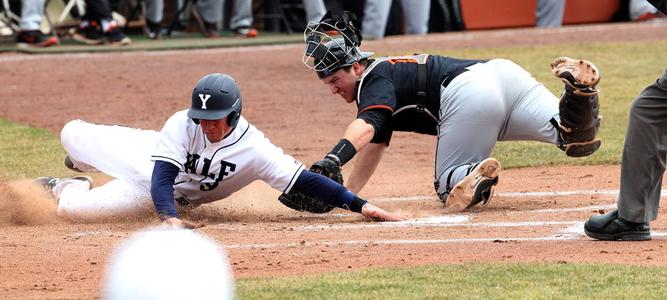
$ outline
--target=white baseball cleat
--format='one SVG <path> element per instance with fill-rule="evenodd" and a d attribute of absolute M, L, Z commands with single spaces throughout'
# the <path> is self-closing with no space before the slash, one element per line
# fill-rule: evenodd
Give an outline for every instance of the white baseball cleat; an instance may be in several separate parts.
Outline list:
<path fill-rule="evenodd" d="M 475 205 L 481 202 L 483 206 L 487 206 L 493 195 L 495 187 L 498 183 L 498 179 L 501 168 L 500 162 L 494 158 L 487 158 L 476 165 L 468 175 L 457 184 L 454 187 L 450 192 L 446 201 L 445 206 L 448 212 L 458 212 Z"/>
<path fill-rule="evenodd" d="M 89 186 L 92 186 L 92 178 L 88 176 L 61 177 L 63 178 L 48 176 L 40 177 L 34 180 L 35 183 L 49 190 L 51 190 L 58 184 L 62 182 L 73 180 L 88 182 Z"/>

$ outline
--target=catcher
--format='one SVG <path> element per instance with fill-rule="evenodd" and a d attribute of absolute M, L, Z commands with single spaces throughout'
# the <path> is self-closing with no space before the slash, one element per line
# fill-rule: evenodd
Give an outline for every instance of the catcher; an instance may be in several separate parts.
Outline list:
<path fill-rule="evenodd" d="M 343 137 L 315 167 L 329 169 L 328 173 L 335 173 L 356 155 L 357 160 L 349 178 L 348 188 L 353 192 L 359 192 L 369 180 L 390 142 L 393 131 L 406 131 L 437 136 L 434 183 L 437 194 L 449 211 L 456 212 L 480 203 L 488 205 L 498 181 L 501 163 L 489 155 L 498 140 L 530 140 L 555 144 L 569 156 L 576 157 L 591 155 L 602 145 L 597 136 L 600 123 L 597 85 L 600 79 L 599 71 L 591 62 L 562 57 L 551 63 L 551 71 L 564 82 L 565 90 L 560 100 L 517 64 L 505 59 L 470 60 L 424 54 L 403 56 L 372 58 L 373 53 L 360 51 L 361 37 L 355 16 L 347 12 L 331 11 L 326 14 L 319 23 L 309 23 L 304 33 L 306 45 L 302 61 L 316 73 L 323 84 L 347 103 L 355 103 L 358 109 L 356 117 L 348 126 Z"/>
<path fill-rule="evenodd" d="M 256 180 L 262 180 L 274 188 L 285 193 L 292 191 L 304 196 L 294 199 L 281 196 L 281 202 L 296 210 L 318 213 L 329 211 L 335 207 L 341 207 L 361 214 L 368 218 L 387 221 L 404 220 L 402 216 L 388 212 L 371 204 L 347 190 L 344 186 L 322 175 L 304 170 L 303 165 L 274 145 L 256 128 L 241 116 L 242 98 L 236 81 L 228 75 L 216 73 L 202 77 L 193 89 L 190 108 L 177 112 L 168 119 L 161 132 L 124 127 L 92 124 L 79 120 L 69 121 L 61 131 L 61 141 L 68 154 L 64 163 L 73 170 L 90 172 L 99 171 L 116 178 L 106 184 L 91 189 L 90 179 L 85 176 L 66 178 L 42 177 L 37 181 L 51 191 L 58 201 L 58 215 L 69 217 L 116 216 L 135 213 L 139 210 L 150 210 L 152 205 L 162 221 L 174 227 L 187 226 L 178 213 L 202 204 L 223 199 Z"/>

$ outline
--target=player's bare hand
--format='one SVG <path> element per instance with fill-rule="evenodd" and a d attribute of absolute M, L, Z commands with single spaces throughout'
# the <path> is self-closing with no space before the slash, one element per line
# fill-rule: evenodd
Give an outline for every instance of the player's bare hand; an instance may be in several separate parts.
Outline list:
<path fill-rule="evenodd" d="M 206 222 L 195 222 L 184 220 L 174 217 L 170 217 L 163 221 L 163 225 L 169 228 L 180 229 L 193 229 L 200 228 L 206 226 Z"/>
<path fill-rule="evenodd" d="M 181 229 L 187 228 L 185 226 L 185 222 L 182 220 L 178 218 L 174 217 L 169 217 L 162 222 L 163 226 L 168 227 L 166 228 Z"/>
<path fill-rule="evenodd" d="M 369 203 L 368 203 L 362 207 L 361 214 L 368 218 L 381 221 L 403 221 L 408 219 L 406 217 L 396 213 L 388 212 L 380 208 Z"/>

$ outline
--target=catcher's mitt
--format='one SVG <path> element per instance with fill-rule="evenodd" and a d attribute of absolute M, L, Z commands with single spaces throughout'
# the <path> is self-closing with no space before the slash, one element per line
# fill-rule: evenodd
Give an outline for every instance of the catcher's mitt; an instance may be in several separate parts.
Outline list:
<path fill-rule="evenodd" d="M 335 207 L 319 200 L 319 199 L 294 191 L 289 194 L 281 194 L 278 199 L 281 203 L 290 208 L 300 211 L 305 211 L 317 214 L 331 212 Z M 313 164 L 310 169 L 311 172 L 320 174 L 333 180 L 343 185 L 343 178 L 339 164 L 329 158 L 325 158 Z"/>
<path fill-rule="evenodd" d="M 310 167 L 310 171 L 316 173 L 320 174 L 333 180 L 343 185 L 343 178 L 340 166 L 340 164 L 327 157 L 315 163 Z"/>
<path fill-rule="evenodd" d="M 308 196 L 298 192 L 292 192 L 289 194 L 281 194 L 278 199 L 284 205 L 295 210 L 301 211 L 305 211 L 318 214 L 330 212 L 335 207 L 321 201 L 316 198 Z"/>

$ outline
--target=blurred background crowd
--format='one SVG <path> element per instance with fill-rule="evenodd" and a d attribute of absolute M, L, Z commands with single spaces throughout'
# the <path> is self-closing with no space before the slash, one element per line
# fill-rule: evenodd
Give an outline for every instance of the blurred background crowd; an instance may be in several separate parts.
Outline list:
<path fill-rule="evenodd" d="M 263 34 L 276 33 L 300 33 L 310 21 L 318 21 L 328 9 L 338 8 L 354 12 L 360 19 L 364 39 L 380 39 L 390 35 L 516 27 L 557 27 L 562 25 L 619 21 L 665 21 L 665 17 L 645 0 L 22 0 L 0 0 L 0 38 L 15 41 L 18 47 L 47 47 L 56 45 L 62 40 L 70 40 L 89 45 L 127 45 L 133 42 L 130 37 L 155 40 L 197 32 L 205 38 L 253 38 Z"/>

